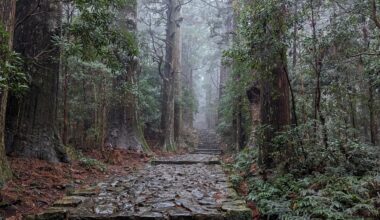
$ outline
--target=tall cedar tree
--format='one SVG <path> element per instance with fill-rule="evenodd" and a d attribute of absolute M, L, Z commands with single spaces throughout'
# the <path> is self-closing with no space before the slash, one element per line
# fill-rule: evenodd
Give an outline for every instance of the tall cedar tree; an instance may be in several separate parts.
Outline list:
<path fill-rule="evenodd" d="M 12 48 L 13 42 L 13 37 L 15 17 L 16 0 L 3 0 L 0 4 L 0 31 L 4 31 L 6 32 L 0 35 L 0 51 L 6 48 L 9 52 Z M 7 180 L 11 177 L 11 173 L 9 165 L 7 161 L 4 138 L 5 132 L 5 126 L 6 110 L 8 95 L 8 91 L 5 84 L 5 88 L 0 88 L 0 184 Z M 6 53 L 1 53 L 0 56 L 0 62 L 4 62 L 7 58 L 2 56 Z M 8 77 L 3 75 L 5 74 L 0 68 L 1 77 Z M 4 28 L 4 30 L 1 29 Z"/>
<path fill-rule="evenodd" d="M 28 93 L 21 99 L 11 96 L 8 107 L 7 126 L 10 132 L 7 138 L 8 144 L 8 149 L 15 155 L 41 159 L 53 162 L 67 162 L 67 156 L 56 129 L 56 120 L 59 68 L 59 48 L 53 41 L 53 37 L 59 34 L 61 18 L 61 6 L 59 1 L 41 0 L 17 0 L 16 13 L 17 23 L 15 28 L 14 47 L 15 51 L 21 54 L 25 61 L 24 70 L 30 76 L 31 80 Z"/>
<path fill-rule="evenodd" d="M 122 97 L 121 102 L 114 103 L 110 110 L 109 119 L 109 129 L 108 140 L 112 142 L 114 146 L 121 148 L 139 151 L 147 151 L 149 150 L 142 131 L 139 120 L 137 104 L 137 98 L 131 89 L 122 90 L 120 96 Z M 123 51 L 115 51 L 117 58 L 124 68 L 123 72 L 114 82 L 114 88 L 123 88 L 123 83 L 127 84 L 131 87 L 136 86 L 139 68 L 139 62 L 136 56 L 123 53 Z M 137 1 L 131 1 L 120 10 L 120 19 L 118 24 L 123 32 L 130 34 L 135 34 L 137 31 Z"/>
<path fill-rule="evenodd" d="M 167 151 L 172 151 L 176 149 L 175 136 L 179 137 L 178 129 L 180 129 L 181 122 L 177 120 L 181 120 L 180 105 L 179 101 L 180 95 L 179 87 L 181 68 L 181 35 L 180 31 L 181 15 L 181 8 L 180 1 L 176 0 L 167 0 L 168 9 L 167 10 L 167 22 L 166 45 L 166 53 L 163 77 L 163 90 L 162 88 L 163 96 L 162 111 L 161 124 L 163 135 L 162 141 L 163 149 Z"/>
<path fill-rule="evenodd" d="M 261 77 L 260 105 L 261 113 L 261 123 L 267 127 L 264 132 L 264 144 L 261 148 L 260 162 L 265 166 L 269 168 L 276 165 L 273 154 L 275 150 L 273 144 L 274 139 L 278 133 L 284 130 L 291 123 L 290 114 L 289 91 L 289 84 L 287 78 L 287 66 L 286 53 L 287 49 L 285 44 L 281 43 L 283 41 L 286 29 L 285 20 L 285 8 L 284 3 L 277 2 L 273 7 L 276 13 L 273 17 L 276 21 L 268 22 L 264 22 L 263 28 L 265 29 L 265 32 L 272 33 L 273 40 L 277 44 L 267 45 L 267 50 L 270 50 L 271 56 L 271 63 L 264 64 L 266 70 L 269 70 L 265 76 Z M 285 155 L 289 156 L 289 146 L 284 146 L 280 151 Z"/>

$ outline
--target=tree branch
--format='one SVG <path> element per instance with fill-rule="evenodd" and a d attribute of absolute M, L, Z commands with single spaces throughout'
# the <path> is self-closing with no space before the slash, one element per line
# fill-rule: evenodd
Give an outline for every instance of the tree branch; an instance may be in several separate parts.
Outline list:
<path fill-rule="evenodd" d="M 380 28 L 380 21 L 377 15 L 377 9 L 376 0 L 372 0 L 371 2 L 372 12 L 372 19 L 377 27 L 379 30 Z"/>

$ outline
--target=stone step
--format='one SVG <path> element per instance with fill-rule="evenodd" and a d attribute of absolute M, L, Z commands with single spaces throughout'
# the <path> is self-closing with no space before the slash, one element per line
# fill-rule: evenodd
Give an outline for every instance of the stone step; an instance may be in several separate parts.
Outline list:
<path fill-rule="evenodd" d="M 207 149 L 211 148 L 215 149 L 219 149 L 219 145 L 211 144 L 213 145 L 199 145 L 198 148 L 203 148 Z"/>
<path fill-rule="evenodd" d="M 192 165 L 197 164 L 214 165 L 219 165 L 221 164 L 219 160 L 215 160 L 202 162 L 190 160 L 188 161 L 162 161 L 156 160 L 158 161 L 152 161 L 151 164 L 154 165 Z M 207 153 L 207 155 L 219 155 L 217 154 Z M 201 153 L 193 153 L 196 154 L 203 154 Z"/>
<path fill-rule="evenodd" d="M 220 162 L 219 158 L 214 155 L 208 154 L 210 155 L 199 154 L 193 153 L 195 154 L 178 156 L 173 157 L 161 158 L 154 160 L 150 163 L 153 165 L 160 165 L 164 164 L 171 165 L 187 165 L 200 164 L 211 165 L 216 164 L 220 164 Z"/>
<path fill-rule="evenodd" d="M 193 154 L 197 154 L 212 155 L 218 155 L 222 154 L 222 151 L 211 151 L 201 150 L 197 150 L 192 153 Z"/>

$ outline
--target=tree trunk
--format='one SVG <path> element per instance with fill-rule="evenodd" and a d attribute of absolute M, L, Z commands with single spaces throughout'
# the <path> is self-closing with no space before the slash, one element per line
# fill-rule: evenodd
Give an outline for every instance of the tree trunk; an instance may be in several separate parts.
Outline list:
<path fill-rule="evenodd" d="M 69 110 L 68 99 L 68 89 L 69 79 L 68 74 L 66 61 L 63 68 L 64 79 L 63 92 L 63 121 L 62 140 L 64 145 L 67 145 L 68 143 L 68 129 L 69 121 L 68 114 Z"/>
<path fill-rule="evenodd" d="M 15 155 L 46 160 L 52 162 L 66 162 L 68 159 L 65 151 L 56 129 L 56 116 L 59 70 L 59 48 L 53 42 L 53 36 L 59 35 L 61 8 L 59 2 L 46 0 L 18 0 L 16 9 L 17 23 L 15 28 L 14 49 L 24 57 L 25 61 L 25 72 L 29 74 L 31 78 L 30 88 L 28 92 L 22 99 L 18 99 L 12 96 L 10 100 L 9 110 L 10 114 L 8 123 L 10 131 L 10 140 L 13 140 L 11 144 L 11 152 Z"/>
<path fill-rule="evenodd" d="M 8 96 L 8 92 L 7 87 L 0 89 L 0 185 L 1 185 L 12 177 L 12 173 L 7 160 L 5 146 L 5 127 L 6 109 Z M 8 45 L 8 49 L 11 50 L 13 43 L 13 35 L 15 18 L 15 14 L 16 0 L 4 0 L 0 5 L 0 24 L 1 28 L 5 28 L 5 30 L 8 34 L 8 39 L 0 37 L 0 45 Z M 0 63 L 7 59 L 0 54 Z"/>
<path fill-rule="evenodd" d="M 265 129 L 264 138 L 264 146 L 262 150 L 261 163 L 267 168 L 275 166 L 275 160 L 272 154 L 274 150 L 271 146 L 273 144 L 273 140 L 278 132 L 284 131 L 285 127 L 289 125 L 291 121 L 290 118 L 289 90 L 289 86 L 287 81 L 286 70 L 286 63 L 280 59 L 276 61 L 276 67 L 272 70 L 270 78 L 273 80 L 263 80 L 261 87 L 261 122 L 263 123 L 261 124 L 271 126 Z M 289 152 L 286 148 L 288 147 L 284 146 L 283 152 Z"/>
<path fill-rule="evenodd" d="M 260 142 L 259 155 L 259 163 L 266 168 L 270 168 L 274 167 L 278 164 L 279 160 L 292 158 L 293 154 L 293 150 L 291 145 L 287 143 L 279 149 L 277 149 L 273 139 L 281 132 L 285 131 L 291 123 L 290 110 L 290 91 L 287 66 L 287 48 L 284 44 L 278 45 L 272 45 L 270 42 L 265 48 L 263 52 L 271 54 L 270 59 L 265 60 L 262 70 L 264 75 L 260 78 L 260 103 L 261 111 L 260 115 L 261 123 L 264 127 L 262 135 L 262 141 Z M 273 34 L 273 39 L 276 43 L 283 41 L 286 29 L 285 24 L 285 5 L 281 3 L 281 6 L 276 6 L 275 10 L 277 13 L 277 22 L 270 27 L 264 20 L 265 33 L 270 29 Z M 281 155 L 280 158 L 273 153 Z"/>
<path fill-rule="evenodd" d="M 174 107 L 174 136 L 177 147 L 180 143 L 180 139 L 182 131 L 183 122 L 182 107 L 182 88 L 181 84 L 182 68 L 182 48 L 181 29 L 180 25 L 181 21 L 181 8 L 179 0 L 172 0 L 173 8 L 174 9 L 173 13 L 173 17 L 175 26 L 173 24 L 174 32 L 174 38 L 173 53 L 173 57 L 172 65 L 173 63 L 174 81 L 174 100 L 175 98 Z"/>
<path fill-rule="evenodd" d="M 167 22 L 166 45 L 166 53 L 164 70 L 163 97 L 162 118 L 163 140 L 162 142 L 164 151 L 172 151 L 176 149 L 175 142 L 179 140 L 182 121 L 180 102 L 181 95 L 180 88 L 181 58 L 181 36 L 180 32 L 181 14 L 181 8 L 180 1 L 176 0 L 167 0 Z"/>
<path fill-rule="evenodd" d="M 137 85 L 137 78 L 139 63 L 137 57 L 128 55 L 123 55 L 123 51 L 116 52 L 120 62 L 124 64 L 125 69 L 124 74 L 114 81 L 115 92 L 120 94 L 121 99 L 112 106 L 110 111 L 107 141 L 112 143 L 112 145 L 119 148 L 132 150 L 140 152 L 149 151 L 149 149 L 144 136 L 139 122 L 137 97 L 134 93 L 134 89 Z M 120 18 L 119 25 L 122 30 L 137 33 L 137 1 L 131 1 L 120 12 Z M 129 89 L 124 89 L 126 87 Z"/>
<path fill-rule="evenodd" d="M 250 146 L 255 146 L 257 141 L 256 138 L 258 127 L 260 126 L 261 122 L 260 116 L 261 108 L 260 103 L 261 105 L 260 98 L 260 88 L 258 88 L 258 85 L 253 85 L 247 92 L 247 96 L 250 103 L 250 110 L 252 122 L 252 129 L 250 141 Z"/>
<path fill-rule="evenodd" d="M 163 98 L 164 96 L 163 103 L 162 113 L 163 139 L 163 143 L 162 143 L 164 151 L 173 151 L 177 148 L 175 147 L 174 134 L 174 103 L 173 90 L 173 86 L 171 82 L 167 80 L 164 80 L 163 85 Z"/>
<path fill-rule="evenodd" d="M 369 83 L 368 94 L 369 96 L 368 105 L 370 116 L 369 118 L 370 122 L 370 135 L 371 143 L 374 145 L 378 144 L 377 143 L 377 128 L 375 114 L 374 98 L 373 85 L 374 83 L 372 79 L 371 79 Z"/>

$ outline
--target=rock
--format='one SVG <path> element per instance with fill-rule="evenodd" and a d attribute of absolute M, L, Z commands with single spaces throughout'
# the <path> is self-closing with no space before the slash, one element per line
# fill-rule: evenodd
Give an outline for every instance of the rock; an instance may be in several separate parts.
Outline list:
<path fill-rule="evenodd" d="M 113 204 L 110 204 L 106 205 L 98 205 L 95 209 L 95 213 L 98 215 L 111 215 L 115 213 L 116 209 L 117 208 L 112 205 Z"/>
<path fill-rule="evenodd" d="M 123 187 L 114 187 L 112 188 L 107 188 L 106 190 L 109 192 L 115 192 L 119 193 L 125 191 L 125 188 Z"/>
<path fill-rule="evenodd" d="M 71 196 L 82 196 L 87 197 L 95 195 L 98 193 L 99 189 L 98 187 L 89 187 L 91 188 L 83 189 L 75 190 L 75 191 L 70 193 Z"/>
<path fill-rule="evenodd" d="M 192 189 L 192 194 L 195 198 L 199 200 L 203 198 L 204 197 L 204 193 L 202 192 L 198 189 L 194 189 L 193 191 Z"/>
<path fill-rule="evenodd" d="M 138 219 L 143 220 L 165 220 L 164 216 L 160 213 L 156 212 L 147 212 L 145 213 L 144 213 L 138 216 Z"/>
<path fill-rule="evenodd" d="M 226 211 L 226 219 L 235 220 L 251 220 L 252 218 L 252 210 L 246 207 L 244 203 L 244 205 L 240 205 L 236 203 L 236 201 L 234 202 L 224 203 L 221 210 Z"/>
<path fill-rule="evenodd" d="M 236 191 L 232 188 L 229 188 L 227 189 L 228 197 L 229 198 L 233 199 L 238 198 L 238 195 Z"/>
<path fill-rule="evenodd" d="M 168 211 L 169 216 L 171 220 L 181 220 L 192 219 L 192 213 L 182 208 L 178 208 L 172 209 Z"/>
<path fill-rule="evenodd" d="M 52 207 L 44 211 L 44 213 L 34 216 L 35 217 L 30 219 L 39 220 L 63 220 L 67 219 L 68 211 L 66 208 L 58 207 Z"/>
<path fill-rule="evenodd" d="M 133 209 L 134 205 L 130 203 L 125 203 L 121 206 L 123 207 L 123 211 L 129 211 Z"/>
<path fill-rule="evenodd" d="M 84 183 L 80 180 L 75 180 L 74 183 L 77 184 L 81 184 Z"/>
<path fill-rule="evenodd" d="M 75 196 L 69 196 L 65 197 L 60 200 L 56 201 L 53 205 L 55 207 L 76 207 L 84 201 L 85 201 L 86 198 L 85 197 Z"/>
<path fill-rule="evenodd" d="M 209 206 L 210 205 L 217 205 L 217 201 L 216 203 L 215 199 L 209 198 L 205 198 L 201 200 L 199 200 L 199 204 L 201 205 L 205 205 Z"/>
<path fill-rule="evenodd" d="M 160 202 L 162 203 L 157 203 L 152 206 L 153 208 L 153 210 L 158 211 L 163 211 L 170 208 L 175 207 L 175 204 L 172 202 Z"/>
<path fill-rule="evenodd" d="M 112 187 L 114 187 L 118 186 L 119 182 L 117 179 L 116 181 L 115 181 L 112 183 L 111 184 Z"/>
<path fill-rule="evenodd" d="M 209 213 L 205 214 L 195 214 L 192 219 L 195 220 L 226 220 L 224 216 L 222 214 L 218 214 Z"/>

